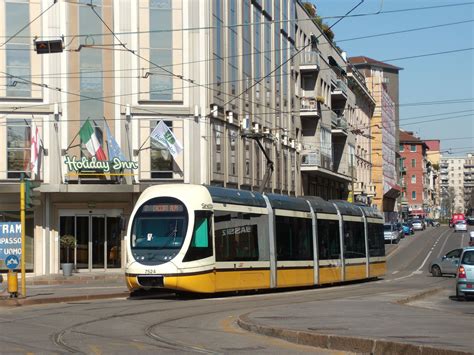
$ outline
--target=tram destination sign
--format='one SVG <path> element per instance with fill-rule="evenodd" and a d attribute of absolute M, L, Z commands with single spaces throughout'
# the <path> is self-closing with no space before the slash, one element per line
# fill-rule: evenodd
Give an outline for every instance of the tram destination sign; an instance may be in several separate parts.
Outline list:
<path fill-rule="evenodd" d="M 104 173 L 108 173 L 112 170 L 119 171 L 127 169 L 134 170 L 138 169 L 138 163 L 133 161 L 123 161 L 116 157 L 110 161 L 106 161 L 98 160 L 94 157 L 90 159 L 85 157 L 78 159 L 74 156 L 70 157 L 70 156 L 66 154 L 64 163 L 67 165 L 68 171 L 75 172 L 80 172 L 84 170 L 88 170 L 103 171 Z"/>
<path fill-rule="evenodd" d="M 8 256 L 13 255 L 20 257 L 21 255 L 21 222 L 0 222 L 0 260 L 5 260 Z"/>

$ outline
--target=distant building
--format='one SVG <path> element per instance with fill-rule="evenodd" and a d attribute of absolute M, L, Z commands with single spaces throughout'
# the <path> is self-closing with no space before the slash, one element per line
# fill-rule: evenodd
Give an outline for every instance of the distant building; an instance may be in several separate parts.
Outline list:
<path fill-rule="evenodd" d="M 464 165 L 464 195 L 465 207 L 466 213 L 470 215 L 474 215 L 474 153 L 469 153 L 466 158 Z"/>
<path fill-rule="evenodd" d="M 471 172 L 472 166 L 472 160 L 469 158 L 466 165 L 466 157 L 445 157 L 441 156 L 440 167 L 441 185 L 440 183 L 441 205 L 441 213 L 443 217 L 448 217 L 452 215 L 452 213 L 464 213 L 466 209 L 465 192 L 465 186 L 468 188 L 469 194 L 472 189 L 473 183 Z M 465 165 L 466 167 L 466 179 L 465 176 Z"/>
<path fill-rule="evenodd" d="M 439 218 L 441 210 L 440 191 L 440 140 L 424 140 L 425 144 L 428 146 L 427 157 L 429 164 L 428 174 L 429 184 L 428 191 L 430 203 L 430 216 L 434 218 Z"/>
<path fill-rule="evenodd" d="M 424 141 L 415 136 L 412 132 L 400 130 L 400 135 L 399 151 L 401 158 L 400 169 L 404 173 L 402 183 L 403 188 L 402 195 L 402 199 L 406 200 L 408 208 L 408 217 L 418 216 L 425 217 L 429 214 L 428 190 L 429 182 L 427 178 L 428 175 L 427 146 Z"/>
<path fill-rule="evenodd" d="M 397 199 L 400 195 L 401 189 L 399 185 L 398 162 L 398 152 L 399 102 L 399 96 L 398 73 L 401 68 L 366 57 L 349 57 L 350 62 L 365 76 L 367 85 L 376 102 L 376 106 L 371 123 L 372 148 L 371 152 L 372 160 L 372 180 L 375 185 L 376 195 L 373 201 L 376 207 L 383 212 L 386 220 L 394 221 L 398 219 L 398 212 Z"/>

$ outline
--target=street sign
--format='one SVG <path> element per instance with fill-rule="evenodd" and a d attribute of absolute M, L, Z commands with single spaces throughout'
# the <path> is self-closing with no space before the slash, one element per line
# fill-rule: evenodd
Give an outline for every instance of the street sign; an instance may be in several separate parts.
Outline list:
<path fill-rule="evenodd" d="M 12 255 L 21 256 L 21 222 L 0 222 L 0 260 L 5 260 L 8 256 Z"/>
<path fill-rule="evenodd" d="M 20 261 L 19 262 L 19 258 L 15 255 L 9 255 L 5 260 L 6 267 L 11 270 L 17 269 Z"/>

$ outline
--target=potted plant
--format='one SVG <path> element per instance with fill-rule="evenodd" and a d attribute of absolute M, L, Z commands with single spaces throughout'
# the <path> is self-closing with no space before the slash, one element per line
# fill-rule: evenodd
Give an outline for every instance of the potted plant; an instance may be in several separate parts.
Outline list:
<path fill-rule="evenodd" d="M 64 276 L 71 276 L 74 264 L 69 262 L 69 252 L 71 248 L 74 249 L 76 245 L 76 240 L 75 236 L 71 235 L 63 235 L 60 239 L 60 244 L 61 248 L 65 248 L 66 250 L 66 263 L 62 263 L 61 266 L 63 273 Z"/>
<path fill-rule="evenodd" d="M 324 104 L 325 102 L 325 98 L 322 96 L 317 96 L 316 99 L 317 102 L 321 104 Z"/>

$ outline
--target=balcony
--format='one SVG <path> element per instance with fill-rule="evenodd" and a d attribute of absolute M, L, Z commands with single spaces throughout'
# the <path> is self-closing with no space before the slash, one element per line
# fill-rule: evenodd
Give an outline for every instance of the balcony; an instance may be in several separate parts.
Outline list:
<path fill-rule="evenodd" d="M 441 163 L 440 166 L 441 169 L 447 169 L 449 166 L 449 164 L 447 163 Z"/>
<path fill-rule="evenodd" d="M 310 171 L 314 169 L 311 168 L 316 168 L 318 167 L 323 168 L 331 171 L 333 167 L 332 158 L 323 154 L 322 155 L 318 149 L 313 151 L 307 152 L 302 154 L 302 163 L 301 161 L 302 170 Z"/>
<path fill-rule="evenodd" d="M 306 117 L 318 119 L 321 117 L 320 109 L 320 105 L 318 101 L 317 100 L 313 98 L 304 97 L 300 99 L 300 117 Z"/>
<path fill-rule="evenodd" d="M 336 85 L 331 94 L 332 94 L 332 99 L 341 100 L 347 100 L 347 95 L 348 87 L 346 83 L 343 79 L 339 78 L 336 81 Z"/>
<path fill-rule="evenodd" d="M 441 171 L 440 169 L 440 174 L 445 175 L 445 174 L 449 174 L 449 171 L 446 169 L 442 169 Z"/>
<path fill-rule="evenodd" d="M 319 51 L 307 51 L 300 53 L 300 64 L 299 68 L 301 72 L 315 71 L 319 71 L 320 69 L 320 55 Z"/>
<path fill-rule="evenodd" d="M 374 184 L 370 184 L 366 187 L 368 188 L 367 193 L 368 196 L 371 197 L 377 196 L 376 195 L 376 186 Z"/>
<path fill-rule="evenodd" d="M 331 123 L 332 129 L 331 131 L 332 135 L 337 136 L 342 136 L 347 137 L 348 135 L 348 125 L 346 120 L 344 116 L 340 115 L 332 111 L 331 112 Z"/>
<path fill-rule="evenodd" d="M 364 193 L 364 182 L 354 182 L 354 193 L 356 194 L 360 194 Z"/>
<path fill-rule="evenodd" d="M 467 162 L 464 164 L 464 168 L 474 168 L 474 162 Z"/>

